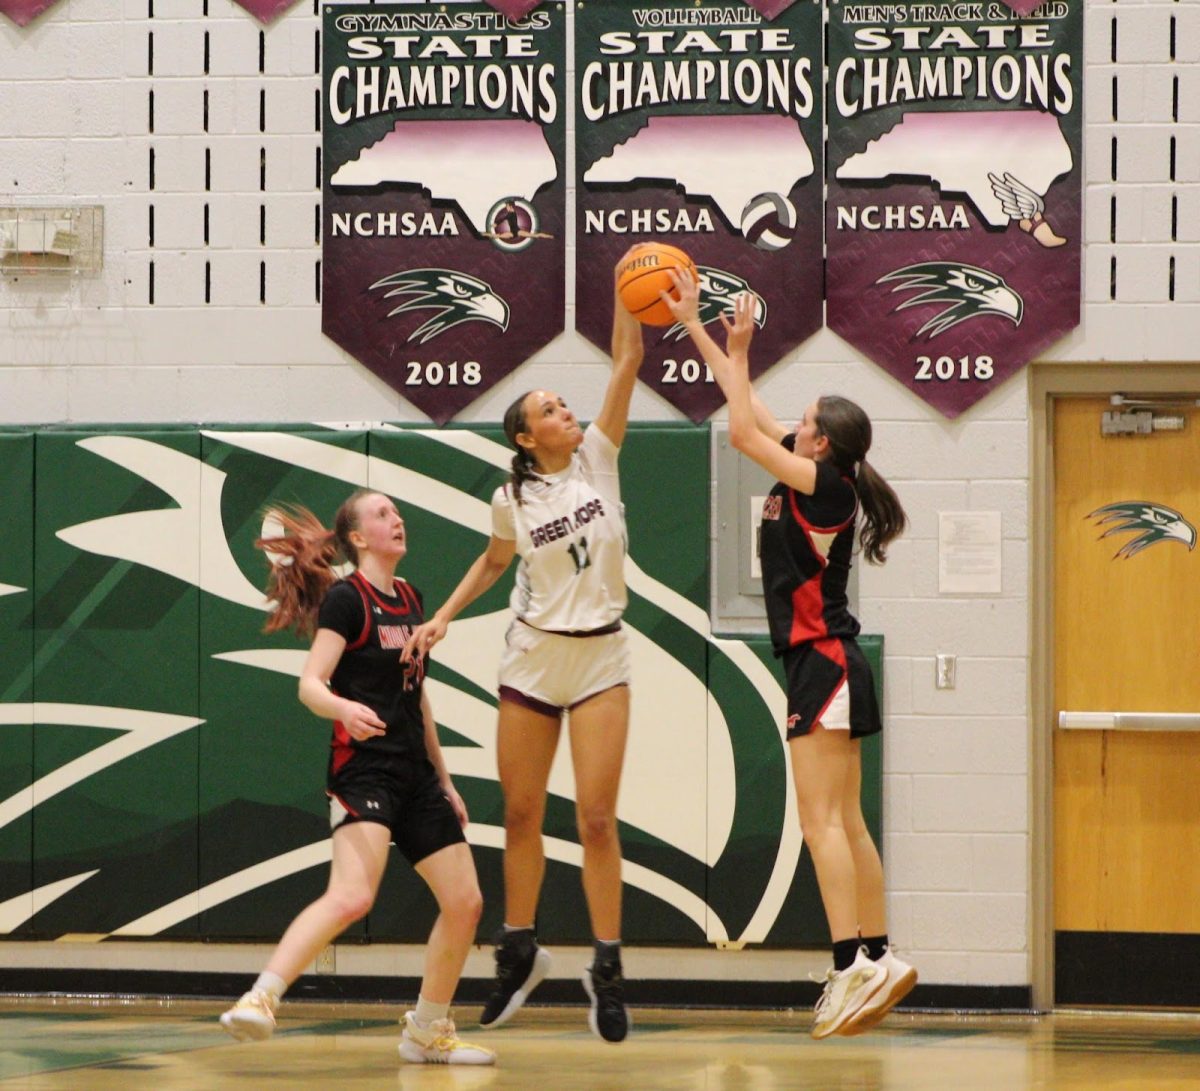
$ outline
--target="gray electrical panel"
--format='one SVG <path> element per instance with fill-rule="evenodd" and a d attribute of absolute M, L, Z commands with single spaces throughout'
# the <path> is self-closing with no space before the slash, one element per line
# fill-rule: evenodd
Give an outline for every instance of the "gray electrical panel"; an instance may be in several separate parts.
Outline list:
<path fill-rule="evenodd" d="M 712 575 L 710 619 L 714 633 L 743 634 L 766 634 L 767 626 L 758 557 L 758 535 L 763 501 L 775 483 L 774 477 L 731 446 L 725 422 L 714 422 L 711 427 L 713 493 L 712 498 Z M 848 590 L 850 610 L 858 616 L 857 568 L 852 568 Z"/>

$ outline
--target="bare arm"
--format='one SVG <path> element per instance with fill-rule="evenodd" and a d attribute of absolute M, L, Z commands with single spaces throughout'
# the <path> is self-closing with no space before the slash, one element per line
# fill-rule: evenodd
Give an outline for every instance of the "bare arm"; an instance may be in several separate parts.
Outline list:
<path fill-rule="evenodd" d="M 675 315 L 685 326 L 704 359 L 720 383 L 719 372 L 726 371 L 736 358 L 748 362 L 748 352 L 754 328 L 753 314 L 754 310 L 753 297 L 747 293 L 742 293 L 735 302 L 734 321 L 730 321 L 724 312 L 719 316 L 726 333 L 726 349 L 722 351 L 700 321 L 698 312 L 699 286 L 687 272 L 673 275 L 681 299 L 677 303 L 668 296 L 664 296 Z M 779 422 L 751 388 L 750 395 L 752 409 L 757 426 L 769 437 L 778 443 L 789 430 Z"/>
<path fill-rule="evenodd" d="M 677 319 L 682 322 L 711 369 L 727 400 L 729 408 L 730 441 L 735 448 L 748 456 L 778 479 L 810 496 L 815 489 L 816 467 L 814 460 L 792 454 L 780 444 L 788 430 L 781 425 L 754 394 L 749 375 L 748 349 L 753 329 L 753 300 L 744 292 L 736 301 L 733 322 L 721 315 L 731 352 L 722 351 L 705 329 L 698 316 L 698 284 L 687 274 L 674 277 L 681 298 L 677 303 L 664 295 Z"/>
<path fill-rule="evenodd" d="M 741 359 L 748 361 L 749 349 L 754 330 L 754 307 L 753 300 L 749 293 L 742 293 L 735 302 L 734 317 L 732 323 L 723 311 L 719 317 L 726 334 L 726 353 L 732 360 Z M 759 429 L 776 442 L 781 441 L 788 431 L 774 416 L 751 386 L 750 397 L 754 417 Z"/>
<path fill-rule="evenodd" d="M 371 737 L 385 734 L 386 726 L 369 706 L 338 696 L 329 687 L 329 681 L 347 644 L 343 636 L 329 629 L 318 629 L 303 667 L 298 688 L 298 696 L 302 703 L 318 716 L 340 721 L 352 738 L 361 741 Z"/>
<path fill-rule="evenodd" d="M 424 739 L 427 756 L 434 768 L 443 792 L 452 806 L 461 825 L 465 827 L 468 822 L 468 814 L 465 804 L 453 784 L 445 762 L 430 701 L 427 693 L 423 689 L 420 704 L 424 730 Z"/>
<path fill-rule="evenodd" d="M 777 437 L 767 434 L 757 422 L 752 402 L 752 391 L 746 359 L 742 357 L 732 359 L 727 382 L 721 384 L 729 406 L 730 441 L 734 447 L 757 463 L 778 480 L 807 495 L 812 495 L 816 485 L 816 462 L 809 458 L 792 453 L 779 442 L 786 431 Z"/>
<path fill-rule="evenodd" d="M 492 535 L 485 551 L 474 561 L 450 596 L 428 621 L 416 628 L 406 644 L 401 656 L 402 661 L 408 661 L 414 653 L 424 655 L 445 636 L 449 624 L 459 612 L 491 588 L 503 572 L 509 567 L 516 550 L 515 540 L 501 539 Z"/>
<path fill-rule="evenodd" d="M 599 429 L 612 444 L 619 448 L 625 436 L 631 399 L 638 372 L 644 357 L 644 345 L 641 325 L 624 306 L 615 288 L 616 274 L 614 269 L 612 349 L 613 369 L 600 412 L 594 422 Z M 617 262 L 617 269 L 626 260 L 628 252 Z"/>

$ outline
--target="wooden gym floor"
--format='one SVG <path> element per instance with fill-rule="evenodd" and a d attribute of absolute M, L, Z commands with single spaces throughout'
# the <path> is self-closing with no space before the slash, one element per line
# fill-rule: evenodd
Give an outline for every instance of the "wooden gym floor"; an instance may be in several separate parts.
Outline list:
<path fill-rule="evenodd" d="M 500 1064 L 493 1069 L 404 1065 L 397 1059 L 397 1007 L 285 1003 L 276 1037 L 264 1043 L 234 1043 L 214 1021 L 225 1005 L 208 1001 L 30 1000 L 0 998 L 0 1089 L 215 1091 L 226 1088 L 350 1091 L 384 1088 L 414 1091 L 801 1091 L 920 1089 L 924 1091 L 1115 1088 L 1166 1091 L 1200 1088 L 1200 1015 L 1057 1014 L 1050 1016 L 893 1014 L 878 1029 L 859 1037 L 812 1041 L 806 1033 L 811 1013 L 636 1010 L 634 1032 L 623 1046 L 607 1046 L 588 1033 L 583 1008 L 528 1008 L 500 1030 L 482 1033 L 470 1027 L 473 1009 L 461 1012 L 460 1033 L 497 1049 Z"/>

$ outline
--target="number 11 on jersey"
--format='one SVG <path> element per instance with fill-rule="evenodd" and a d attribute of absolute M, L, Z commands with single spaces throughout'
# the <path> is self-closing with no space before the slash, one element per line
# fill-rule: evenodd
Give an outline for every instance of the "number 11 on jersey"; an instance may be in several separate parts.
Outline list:
<path fill-rule="evenodd" d="M 575 564 L 577 576 L 584 569 L 590 566 L 591 562 L 588 553 L 587 539 L 584 537 L 579 539 L 578 543 L 571 543 L 567 548 Z"/>

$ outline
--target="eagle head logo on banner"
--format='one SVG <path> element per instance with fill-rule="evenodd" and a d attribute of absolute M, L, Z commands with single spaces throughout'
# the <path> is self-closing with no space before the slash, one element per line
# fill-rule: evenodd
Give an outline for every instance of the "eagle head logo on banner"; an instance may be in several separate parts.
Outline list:
<path fill-rule="evenodd" d="M 826 211 L 827 325 L 840 336 L 948 417 L 958 416 L 1079 323 L 1082 243 L 1082 0 L 1008 1 L 977 4 L 837 4 L 829 8 L 829 154 Z"/>
<path fill-rule="evenodd" d="M 822 204 L 821 5 L 813 2 L 728 3 L 717 0 L 667 0 L 637 5 L 624 0 L 590 0 L 576 10 L 576 329 L 607 352 L 611 325 L 611 298 L 597 286 L 623 253 L 636 243 L 661 242 L 685 251 L 699 270 L 702 317 L 722 340 L 720 318 L 742 291 L 753 294 L 756 327 L 751 370 L 758 376 L 820 328 L 822 307 Z M 702 421 L 725 401 L 718 386 L 679 325 L 648 328 L 641 380 L 694 421 Z"/>
<path fill-rule="evenodd" d="M 562 332 L 565 307 L 565 10 L 562 0 L 536 4 L 456 3 L 451 8 L 423 3 L 325 4 L 322 41 L 324 81 L 322 331 L 440 425 L 448 420 Z"/>

